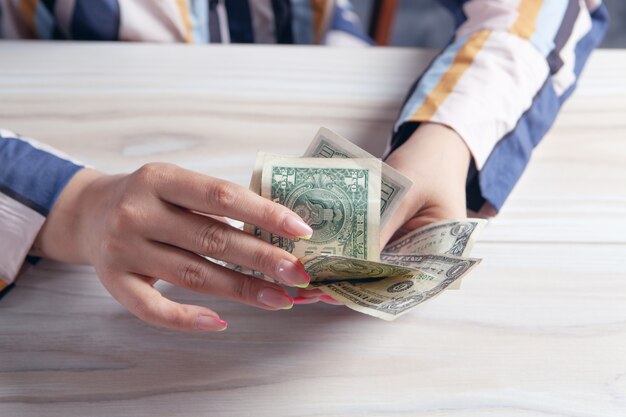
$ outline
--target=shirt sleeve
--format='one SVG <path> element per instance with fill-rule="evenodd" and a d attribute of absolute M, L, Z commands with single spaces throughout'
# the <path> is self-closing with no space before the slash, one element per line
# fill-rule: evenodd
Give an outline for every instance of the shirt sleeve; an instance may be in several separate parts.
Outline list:
<path fill-rule="evenodd" d="M 37 235 L 53 205 L 64 188 L 70 180 L 83 166 L 71 160 L 66 156 L 38 142 L 21 137 L 14 133 L 0 129 L 0 296 L 12 285 Z"/>
<path fill-rule="evenodd" d="M 563 103 L 573 92 L 583 67 L 592 51 L 600 42 L 608 26 L 608 12 L 600 0 L 474 0 L 442 1 L 455 13 L 457 28 L 454 39 L 433 61 L 408 94 L 394 128 L 390 150 L 395 149 L 407 140 L 421 122 L 436 122 L 454 129 L 465 141 L 473 156 L 473 165 L 468 176 L 467 189 L 467 208 L 477 211 L 487 203 L 498 212 L 526 167 L 533 150 L 551 127 Z"/>

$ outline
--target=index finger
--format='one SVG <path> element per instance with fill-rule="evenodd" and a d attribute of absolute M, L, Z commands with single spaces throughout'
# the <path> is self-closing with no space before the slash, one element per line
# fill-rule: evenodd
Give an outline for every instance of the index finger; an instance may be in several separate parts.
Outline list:
<path fill-rule="evenodd" d="M 292 238 L 310 238 L 313 232 L 310 226 L 292 211 L 281 205 L 264 198 L 241 186 L 227 181 L 207 176 L 172 165 L 161 164 L 163 171 L 157 174 L 161 180 L 154 182 L 156 192 L 160 198 L 178 206 L 204 213 L 228 217 L 255 225 L 269 232 Z"/>

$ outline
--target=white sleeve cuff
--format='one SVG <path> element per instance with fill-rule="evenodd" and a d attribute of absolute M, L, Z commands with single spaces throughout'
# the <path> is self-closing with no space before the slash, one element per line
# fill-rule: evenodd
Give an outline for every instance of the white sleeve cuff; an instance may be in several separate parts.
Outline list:
<path fill-rule="evenodd" d="M 1 192 L 0 193 L 0 231 L 0 272 L 0 286 L 5 286 L 11 284 L 15 279 L 35 239 L 45 220 L 44 216 Z"/>

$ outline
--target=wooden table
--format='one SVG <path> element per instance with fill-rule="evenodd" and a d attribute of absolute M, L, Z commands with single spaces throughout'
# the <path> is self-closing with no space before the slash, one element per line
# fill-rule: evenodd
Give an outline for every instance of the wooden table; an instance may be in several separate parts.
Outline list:
<path fill-rule="evenodd" d="M 626 51 L 601 51 L 594 54 L 575 96 L 568 103 L 502 212 L 487 228 L 473 252 L 485 261 L 458 291 L 449 291 L 392 324 L 342 308 L 325 305 L 296 306 L 292 311 L 268 312 L 163 286 L 164 293 L 175 299 L 210 305 L 229 321 L 230 328 L 221 334 L 187 335 L 150 327 L 131 316 L 107 294 L 91 268 L 44 262 L 21 279 L 17 287 L 0 302 L 0 416 L 474 416 L 577 416 L 626 416 Z M 313 47 L 200 46 L 46 43 L 0 43 L 0 126 L 42 140 L 108 172 L 130 171 L 149 161 L 168 161 L 246 185 L 257 150 L 300 155 L 320 125 L 327 125 L 379 155 L 407 88 L 434 53 L 410 49 L 325 49 Z"/>

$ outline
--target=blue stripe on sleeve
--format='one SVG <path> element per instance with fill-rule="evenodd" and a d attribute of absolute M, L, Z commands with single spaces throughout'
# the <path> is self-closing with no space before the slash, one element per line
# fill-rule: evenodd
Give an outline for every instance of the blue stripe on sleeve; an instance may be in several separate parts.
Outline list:
<path fill-rule="evenodd" d="M 530 108 L 521 118 L 515 128 L 498 143 L 488 158 L 479 175 L 480 190 L 483 200 L 487 200 L 496 210 L 500 210 L 527 165 L 533 150 L 547 132 L 554 121 L 562 104 L 574 90 L 575 85 L 571 86 L 562 96 L 558 97 L 549 78 L 536 96 Z M 578 78 L 591 52 L 601 41 L 607 28 L 608 22 L 608 14 L 606 6 L 602 5 L 591 14 L 592 22 L 592 29 L 577 43 L 575 51 L 576 60 L 575 65 L 575 73 Z"/>
<path fill-rule="evenodd" d="M 41 214 L 47 216 L 54 203 L 68 182 L 82 167 L 71 162 L 34 147 L 27 142 L 14 138 L 0 138 L 0 191 Z"/>
<path fill-rule="evenodd" d="M 531 156 L 533 150 L 552 125 L 558 113 L 560 106 L 559 100 L 549 78 L 535 97 L 531 106 L 522 116 L 514 129 L 501 139 L 496 145 L 479 174 L 479 182 L 482 199 L 489 201 L 494 208 L 499 211 L 523 172 Z M 473 207 L 474 210 L 480 207 Z"/>
<path fill-rule="evenodd" d="M 227 12 L 230 37 L 231 43 L 254 43 L 254 37 L 251 12 L 250 9 L 249 0 L 230 0 L 225 3 Z"/>
<path fill-rule="evenodd" d="M 83 40 L 100 40 L 104 41 L 117 40 L 118 36 L 120 21 L 120 8 L 117 0 L 75 0 L 75 6 L 71 24 L 71 34 L 74 39 Z"/>

